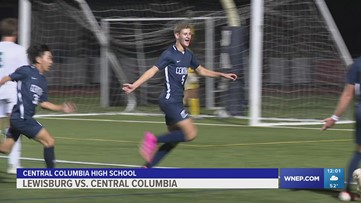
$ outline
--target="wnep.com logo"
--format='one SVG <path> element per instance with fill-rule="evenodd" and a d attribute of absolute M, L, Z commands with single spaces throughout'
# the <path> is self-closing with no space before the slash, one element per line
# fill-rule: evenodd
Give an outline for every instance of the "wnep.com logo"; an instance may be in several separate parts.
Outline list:
<path fill-rule="evenodd" d="M 290 188 L 309 189 L 324 188 L 324 169 L 322 168 L 281 168 L 280 171 L 280 188 Z"/>

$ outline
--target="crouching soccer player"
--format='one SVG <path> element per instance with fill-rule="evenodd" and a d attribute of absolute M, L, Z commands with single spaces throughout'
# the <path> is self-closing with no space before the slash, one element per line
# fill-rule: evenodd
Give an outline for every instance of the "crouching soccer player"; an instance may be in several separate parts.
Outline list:
<path fill-rule="evenodd" d="M 47 168 L 53 168 L 55 159 L 54 148 L 54 139 L 44 127 L 37 121 L 33 117 L 35 113 L 36 106 L 38 105 L 46 109 L 54 111 L 61 111 L 67 113 L 75 112 L 76 106 L 72 103 L 64 103 L 59 106 L 48 101 L 48 93 L 47 80 L 43 74 L 48 71 L 53 63 L 51 49 L 46 45 L 33 45 L 27 50 L 29 62 L 33 65 L 26 65 L 19 68 L 13 73 L 8 76 L 3 77 L 0 81 L 0 86 L 9 81 L 17 81 L 17 102 L 12 111 L 10 119 L 10 127 L 6 135 L 6 139 L 0 146 L 0 153 L 9 153 L 15 142 L 20 138 L 18 137 L 22 134 L 41 143 L 44 147 L 44 158 Z"/>

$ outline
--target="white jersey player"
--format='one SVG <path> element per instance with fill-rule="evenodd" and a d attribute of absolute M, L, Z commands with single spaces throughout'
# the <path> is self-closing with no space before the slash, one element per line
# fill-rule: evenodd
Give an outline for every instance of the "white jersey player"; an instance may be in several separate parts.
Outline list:
<path fill-rule="evenodd" d="M 14 72 L 17 68 L 28 64 L 27 56 L 25 48 L 15 43 L 17 38 L 18 30 L 18 23 L 17 19 L 11 18 L 7 18 L 2 20 L 0 24 L 0 31 L 2 38 L 0 44 L 0 78 L 7 76 Z M 0 86 L 0 124 L 1 130 L 3 128 L 2 121 L 6 118 L 8 119 L 12 110 L 13 106 L 17 103 L 17 86 L 16 82 L 8 81 L 4 85 Z M 8 169 L 8 173 L 12 174 L 16 174 L 16 168 L 20 167 L 20 157 L 21 143 L 19 138 L 9 155 L 8 163 L 9 165 Z M 9 119 L 6 125 L 9 126 Z M 8 128 L 7 126 L 5 132 Z"/>

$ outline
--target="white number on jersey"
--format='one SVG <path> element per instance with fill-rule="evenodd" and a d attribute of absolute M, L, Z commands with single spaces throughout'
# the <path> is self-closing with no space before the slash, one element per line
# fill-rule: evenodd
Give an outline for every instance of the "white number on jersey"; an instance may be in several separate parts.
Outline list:
<path fill-rule="evenodd" d="M 34 99 L 33 99 L 32 103 L 37 105 L 39 102 L 39 97 L 40 99 L 39 95 L 35 94 L 33 94 Z"/>
<path fill-rule="evenodd" d="M 183 75 L 182 78 L 181 82 L 182 84 L 183 86 L 185 82 L 185 76 L 187 75 Z"/>

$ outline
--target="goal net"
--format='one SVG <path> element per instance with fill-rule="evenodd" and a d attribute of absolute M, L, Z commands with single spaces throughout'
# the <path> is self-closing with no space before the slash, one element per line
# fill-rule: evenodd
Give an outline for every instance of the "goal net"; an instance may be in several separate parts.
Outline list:
<path fill-rule="evenodd" d="M 132 82 L 156 62 L 162 51 L 174 43 L 173 28 L 177 22 L 188 21 L 195 25 L 195 33 L 190 47 L 201 63 L 210 69 L 225 72 L 236 72 L 239 78 L 235 84 L 221 79 L 200 78 L 200 86 L 201 114 L 206 115 L 213 115 L 217 113 L 222 116 L 229 115 L 246 119 L 253 104 L 247 97 L 256 91 L 249 83 L 250 64 L 249 54 L 251 22 L 251 6 L 243 1 L 235 1 L 242 25 L 237 32 L 228 27 L 227 16 L 218 1 L 210 3 L 206 1 L 165 1 L 157 3 L 124 1 L 87 1 L 90 10 L 86 11 L 77 1 L 68 0 L 58 1 L 33 0 L 31 10 L 31 42 L 47 43 L 52 47 L 55 61 L 53 68 L 47 75 L 49 86 L 50 99 L 55 102 L 67 100 L 77 103 L 80 113 L 122 112 L 126 110 L 144 113 L 161 113 L 157 105 L 158 96 L 163 87 L 163 73 L 158 74 L 135 92 L 132 100 L 121 92 L 121 83 Z M 333 111 L 343 87 L 346 64 L 329 26 L 315 1 L 281 0 L 283 1 L 265 1 L 264 8 L 263 42 L 262 55 L 260 104 L 256 107 L 260 109 L 259 121 L 263 122 L 274 121 L 314 121 L 330 115 Z M 238 33 L 238 40 L 231 39 L 231 33 Z M 235 52 L 229 52 L 231 46 L 238 47 Z M 99 40 L 103 36 L 106 42 Z M 89 18 L 89 14 L 93 15 L 94 19 Z M 129 109 L 130 102 L 135 102 Z"/>
<path fill-rule="evenodd" d="M 276 118 L 275 121 L 298 122 L 300 121 L 305 122 L 320 121 L 320 119 L 330 116 L 333 112 L 345 82 L 345 73 L 352 60 L 340 36 L 326 5 L 323 1 L 303 1 L 290 0 L 286 1 L 265 1 L 264 12 L 262 63 L 261 104 L 257 107 L 261 113 L 259 119 L 258 124 L 265 124 L 270 121 L 269 118 Z M 254 94 L 253 93 L 251 87 L 250 94 Z"/>

